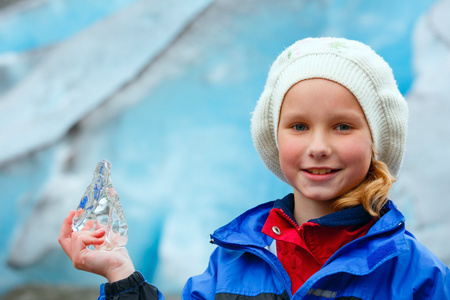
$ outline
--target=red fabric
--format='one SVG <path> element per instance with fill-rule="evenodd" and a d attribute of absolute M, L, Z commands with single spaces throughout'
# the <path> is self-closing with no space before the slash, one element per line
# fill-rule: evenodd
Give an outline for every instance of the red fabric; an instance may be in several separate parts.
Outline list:
<path fill-rule="evenodd" d="M 360 237 L 364 236 L 375 222 L 375 218 L 365 224 L 345 226 L 329 227 L 321 226 L 312 222 L 305 223 L 300 226 L 279 208 L 273 208 L 262 230 L 262 232 L 276 240 L 277 256 L 290 277 L 292 293 L 296 292 L 313 274 L 317 272 L 336 251 L 346 244 Z M 276 226 L 280 231 L 272 229 Z"/>

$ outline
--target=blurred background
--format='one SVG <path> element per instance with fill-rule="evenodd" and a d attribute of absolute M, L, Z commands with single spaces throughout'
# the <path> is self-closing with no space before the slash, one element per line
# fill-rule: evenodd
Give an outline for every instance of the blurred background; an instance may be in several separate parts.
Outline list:
<path fill-rule="evenodd" d="M 0 2 L 0 299 L 95 299 L 103 278 L 75 270 L 57 243 L 60 226 L 70 209 L 76 208 L 98 162 L 107 158 L 112 164 L 112 180 L 121 200 L 129 226 L 128 249 L 136 267 L 165 293 L 176 297 L 189 277 L 203 272 L 214 247 L 209 244 L 209 234 L 245 210 L 257 204 L 282 197 L 291 190 L 266 169 L 253 147 L 249 128 L 251 113 L 264 86 L 269 67 L 278 54 L 298 39 L 313 36 L 336 36 L 359 40 L 371 46 L 391 65 L 399 86 L 410 106 L 410 124 L 406 157 L 391 197 L 406 216 L 408 229 L 440 258 L 450 266 L 450 198 L 448 194 L 450 98 L 450 0 L 278 0 L 174 0 L 166 1 L 144 0 L 18 0 Z"/>

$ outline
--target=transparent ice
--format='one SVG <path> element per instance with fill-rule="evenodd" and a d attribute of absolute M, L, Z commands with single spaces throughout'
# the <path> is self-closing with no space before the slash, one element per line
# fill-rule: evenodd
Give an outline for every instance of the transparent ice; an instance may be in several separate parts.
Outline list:
<path fill-rule="evenodd" d="M 88 247 L 93 250 L 112 250 L 117 247 L 125 246 L 127 242 L 127 238 L 128 228 L 123 210 L 120 202 L 119 197 L 112 184 L 110 173 L 112 164 L 108 160 L 103 160 L 97 164 L 94 174 L 92 182 L 87 188 L 77 208 L 73 221 L 72 227 L 74 231 L 87 230 L 91 231 L 103 228 L 106 232 L 104 245 Z"/>

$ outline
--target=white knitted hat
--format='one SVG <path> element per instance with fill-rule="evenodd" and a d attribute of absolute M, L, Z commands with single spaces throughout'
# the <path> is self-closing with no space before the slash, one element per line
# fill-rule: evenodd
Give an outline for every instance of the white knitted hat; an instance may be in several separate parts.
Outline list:
<path fill-rule="evenodd" d="M 279 117 L 284 96 L 293 85 L 300 81 L 315 78 L 323 78 L 339 83 L 353 93 L 362 108 L 371 131 L 377 159 L 384 162 L 393 176 L 397 176 L 402 162 L 405 147 L 407 127 L 408 111 L 406 102 L 399 91 L 391 69 L 387 63 L 368 46 L 356 41 L 339 38 L 308 38 L 296 42 L 280 54 L 271 67 L 264 90 L 253 113 L 251 124 L 251 131 L 255 147 L 267 167 L 282 180 L 287 182 L 281 170 L 278 151 L 277 136 Z"/>

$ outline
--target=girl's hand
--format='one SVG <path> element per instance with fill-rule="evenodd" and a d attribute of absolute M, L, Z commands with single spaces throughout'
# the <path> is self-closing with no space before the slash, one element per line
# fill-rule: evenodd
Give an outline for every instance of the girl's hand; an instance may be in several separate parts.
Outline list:
<path fill-rule="evenodd" d="M 134 273 L 135 269 L 126 249 L 123 247 L 117 248 L 111 251 L 99 250 L 94 251 L 86 248 L 86 246 L 91 245 L 97 246 L 103 244 L 105 233 L 103 229 L 96 230 L 91 232 L 83 230 L 74 232 L 72 229 L 72 219 L 76 211 L 72 210 L 65 219 L 61 228 L 58 240 L 61 246 L 72 262 L 75 268 L 81 270 L 104 276 L 110 283 L 127 277 Z"/>

